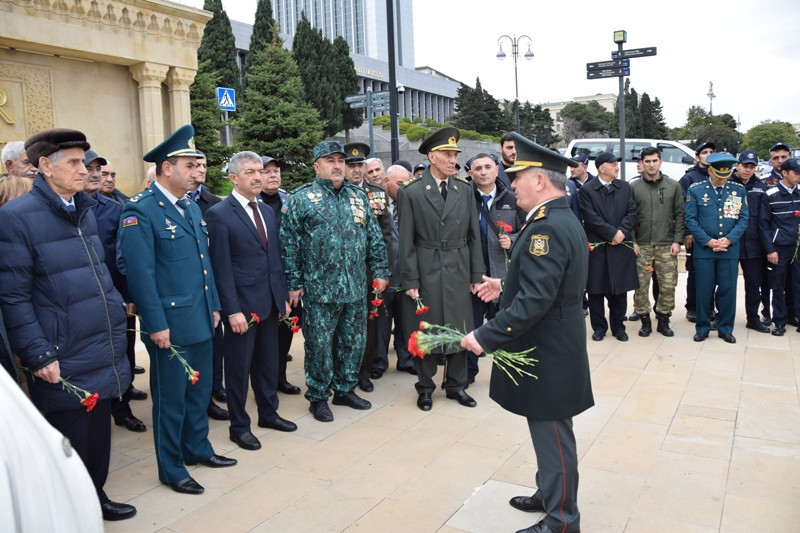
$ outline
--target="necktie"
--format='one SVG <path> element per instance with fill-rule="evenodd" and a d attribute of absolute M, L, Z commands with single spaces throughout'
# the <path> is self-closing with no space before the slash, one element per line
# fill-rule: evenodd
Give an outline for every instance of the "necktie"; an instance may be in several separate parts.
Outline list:
<path fill-rule="evenodd" d="M 715 188 L 717 199 L 719 202 L 722 198 L 722 194 L 723 188 L 721 187 L 717 187 Z"/>
<path fill-rule="evenodd" d="M 257 205 L 256 201 L 252 201 L 247 204 L 253 211 L 255 223 L 263 245 L 266 250 L 267 247 L 267 237 L 266 233 Z"/>
<path fill-rule="evenodd" d="M 443 180 L 440 184 L 440 188 L 442 197 L 446 202 L 447 196 L 447 182 Z"/>
<path fill-rule="evenodd" d="M 192 225 L 192 217 L 189 209 L 190 205 L 189 199 L 182 198 L 178 200 L 177 199 L 176 204 L 183 209 L 183 215 L 185 219 L 189 222 L 190 226 Z"/>
<path fill-rule="evenodd" d="M 391 201 L 392 218 L 396 228 L 399 224 L 398 211 L 396 201 Z"/>
<path fill-rule="evenodd" d="M 489 213 L 489 203 L 491 200 L 491 195 L 481 195 L 484 210 L 481 214 L 480 221 L 480 228 L 482 233 L 486 235 L 488 227 L 488 222 L 484 213 Z"/>

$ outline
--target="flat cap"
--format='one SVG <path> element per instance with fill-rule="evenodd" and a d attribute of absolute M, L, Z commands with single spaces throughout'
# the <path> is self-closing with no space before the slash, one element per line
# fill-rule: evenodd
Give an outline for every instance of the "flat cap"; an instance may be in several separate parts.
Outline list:
<path fill-rule="evenodd" d="M 91 150 L 86 150 L 84 155 L 84 159 L 83 163 L 87 168 L 92 162 L 97 161 L 102 165 L 107 165 L 108 163 L 106 159 L 98 155 L 95 151 Z"/>
<path fill-rule="evenodd" d="M 461 148 L 458 148 L 457 143 L 460 137 L 460 131 L 456 128 L 451 126 L 447 126 L 435 131 L 430 135 L 424 139 L 419 148 L 419 153 L 426 154 L 432 151 L 452 151 L 461 152 Z"/>
<path fill-rule="evenodd" d="M 147 162 L 159 163 L 173 157 L 189 157 L 202 158 L 206 156 L 196 149 L 194 141 L 194 129 L 189 123 L 179 128 L 168 137 L 161 143 L 144 155 L 143 160 Z"/>
<path fill-rule="evenodd" d="M 506 173 L 514 173 L 529 168 L 541 168 L 558 172 L 565 173 L 568 166 L 577 167 L 577 163 L 574 159 L 568 158 L 548 148 L 542 146 L 526 138 L 513 131 L 511 134 L 514 140 L 517 153 L 517 157 L 514 163 L 510 168 L 506 169 Z"/>
<path fill-rule="evenodd" d="M 346 156 L 343 143 L 336 141 L 323 141 L 314 146 L 313 153 L 313 157 L 315 161 L 321 157 L 336 153 L 339 153 Z"/>
<path fill-rule="evenodd" d="M 80 148 L 87 151 L 90 147 L 84 134 L 77 130 L 60 128 L 41 131 L 33 135 L 26 140 L 24 147 L 28 158 L 33 164 L 37 166 L 41 157 L 47 157 L 63 149 L 72 148 Z"/>

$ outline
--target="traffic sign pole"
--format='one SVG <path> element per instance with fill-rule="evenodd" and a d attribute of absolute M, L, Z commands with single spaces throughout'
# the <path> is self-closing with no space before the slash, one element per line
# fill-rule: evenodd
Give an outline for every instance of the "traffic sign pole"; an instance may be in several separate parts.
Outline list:
<path fill-rule="evenodd" d="M 618 79 L 619 81 L 619 111 L 620 147 L 620 155 L 622 158 L 622 163 L 620 171 L 620 176 L 623 181 L 626 181 L 626 168 L 625 145 L 625 110 L 624 87 L 624 76 L 620 75 Z M 623 51 L 623 42 L 618 42 L 618 51 L 621 55 Z"/>

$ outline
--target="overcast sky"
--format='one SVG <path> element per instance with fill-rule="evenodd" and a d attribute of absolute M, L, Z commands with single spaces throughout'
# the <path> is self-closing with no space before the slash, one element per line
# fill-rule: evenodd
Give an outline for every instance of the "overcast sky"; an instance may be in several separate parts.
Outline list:
<path fill-rule="evenodd" d="M 535 59 L 527 61 L 522 57 L 528 46 L 521 47 L 518 69 L 520 102 L 538 103 L 567 101 L 577 96 L 618 92 L 618 78 L 586 80 L 586 63 L 610 60 L 615 29 L 628 31 L 627 49 L 657 47 L 657 56 L 631 59 L 631 86 L 641 93 L 660 98 L 669 127 L 683 126 L 689 106 L 709 107 L 709 82 L 714 82 L 713 114 L 728 113 L 740 120 L 742 132 L 766 119 L 800 123 L 800 3 L 790 0 L 730 0 L 724 2 L 697 0 L 674 0 L 670 2 L 618 1 L 605 3 L 583 0 L 562 3 L 519 0 L 491 3 L 484 0 L 412 0 L 416 66 L 430 66 L 473 87 L 478 76 L 484 88 L 497 98 L 514 99 L 514 69 L 508 41 L 504 40 L 505 61 L 496 60 L 500 35 L 529 35 Z M 253 24 L 256 0 L 222 0 L 229 18 Z M 202 8 L 203 0 L 177 0 L 183 4 Z"/>

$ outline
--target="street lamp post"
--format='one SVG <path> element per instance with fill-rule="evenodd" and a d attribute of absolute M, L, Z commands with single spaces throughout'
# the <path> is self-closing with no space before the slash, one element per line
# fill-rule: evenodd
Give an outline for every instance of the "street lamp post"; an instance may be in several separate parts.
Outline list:
<path fill-rule="evenodd" d="M 524 56 L 527 61 L 533 59 L 534 55 L 531 49 L 532 40 L 528 35 L 515 36 L 511 37 L 507 35 L 502 35 L 498 40 L 499 50 L 496 56 L 501 62 L 506 56 L 502 46 L 503 39 L 507 39 L 511 43 L 512 51 L 512 55 L 514 62 L 515 88 L 515 103 L 516 125 L 517 133 L 520 129 L 519 93 L 518 95 L 518 68 L 519 44 L 522 39 L 527 39 L 528 43 L 528 49 Z"/>
<path fill-rule="evenodd" d="M 713 141 L 713 100 L 716 96 L 713 91 L 713 82 L 709 82 L 709 91 L 706 96 L 709 98 L 709 112 L 710 120 L 709 141 Z"/>

